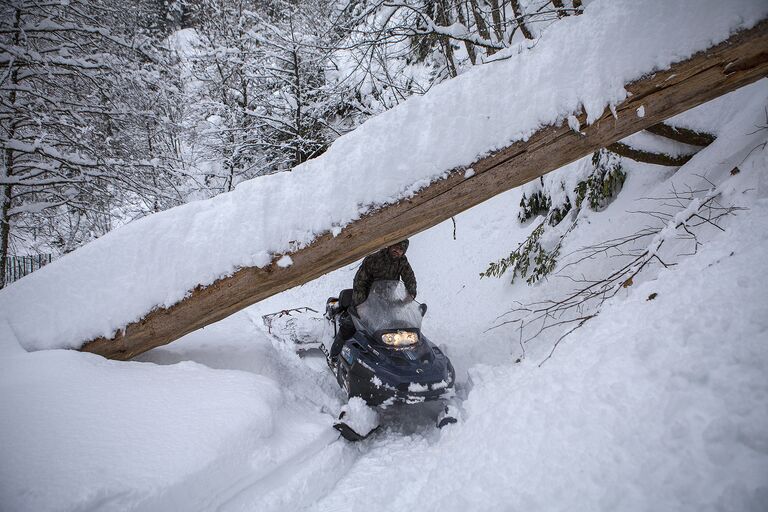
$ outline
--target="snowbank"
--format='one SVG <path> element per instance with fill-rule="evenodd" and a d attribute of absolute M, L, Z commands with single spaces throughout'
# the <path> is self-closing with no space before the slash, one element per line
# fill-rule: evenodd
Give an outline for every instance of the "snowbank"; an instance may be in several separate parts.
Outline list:
<path fill-rule="evenodd" d="M 207 491 L 199 492 L 189 482 L 218 483 L 225 489 L 237 483 L 231 472 L 261 476 L 272 473 L 285 459 L 306 449 L 306 443 L 330 434 L 332 418 L 309 408 L 281 390 L 277 379 L 250 371 L 216 370 L 188 360 L 164 366 L 151 363 L 113 362 L 91 354 L 60 350 L 29 353 L 20 350 L 14 354 L 6 350 L 0 360 L 0 499 L 2 510 L 136 510 L 186 510 L 190 499 L 214 499 Z M 261 363 L 288 375 L 273 349 L 259 356 Z M 254 341 L 259 332 L 239 326 L 236 335 L 228 333 L 228 338 Z M 271 349 L 269 342 L 262 338 L 261 346 Z M 215 499 L 225 499 L 227 493 L 220 492 Z"/>
<path fill-rule="evenodd" d="M 233 444 L 251 445 L 255 440 L 272 437 L 274 410 L 282 401 L 281 394 L 270 380 L 239 372 L 214 372 L 191 362 L 167 367 L 139 363 L 117 364 L 96 356 L 64 351 L 51 351 L 4 359 L 0 371 L 0 488 L 0 500 L 6 510 L 54 510 L 74 507 L 119 510 L 188 477 L 221 456 L 221 452 Z M 59 501 L 66 495 L 66 506 Z"/>
<path fill-rule="evenodd" d="M 583 16 L 568 18 L 555 25 L 537 45 L 505 60 L 477 68 L 432 90 L 425 97 L 415 97 L 337 140 L 323 156 L 299 166 L 292 172 L 263 177 L 239 185 L 235 191 L 147 217 L 115 230 L 0 292 L 0 310 L 26 349 L 79 347 L 84 341 L 100 336 L 110 337 L 120 328 L 142 317 L 155 307 L 173 305 L 199 284 L 207 285 L 243 266 L 266 266 L 275 256 L 309 243 L 319 235 L 350 223 L 370 208 L 402 198 L 452 168 L 472 163 L 478 156 L 530 136 L 538 127 L 558 122 L 583 106 L 591 122 L 608 106 L 625 98 L 624 84 L 651 70 L 660 69 L 724 39 L 738 29 L 750 27 L 768 15 L 768 4 L 760 0 L 708 1 L 690 2 L 604 0 L 590 3 Z"/>

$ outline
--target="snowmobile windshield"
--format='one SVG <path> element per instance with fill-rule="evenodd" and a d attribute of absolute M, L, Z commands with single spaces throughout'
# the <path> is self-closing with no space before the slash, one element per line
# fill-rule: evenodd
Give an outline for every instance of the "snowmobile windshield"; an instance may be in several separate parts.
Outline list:
<path fill-rule="evenodd" d="M 407 291 L 403 283 L 398 280 L 378 280 L 373 283 L 368 296 L 366 300 L 356 308 L 361 321 L 368 329 L 372 333 L 384 330 L 405 329 L 421 329 L 422 315 L 417 302 L 413 298 Z"/>

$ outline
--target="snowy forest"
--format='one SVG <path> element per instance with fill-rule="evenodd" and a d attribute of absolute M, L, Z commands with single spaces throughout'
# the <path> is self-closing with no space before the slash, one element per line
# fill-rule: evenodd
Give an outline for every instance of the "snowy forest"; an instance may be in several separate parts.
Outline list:
<path fill-rule="evenodd" d="M 761 0 L 0 0 L 0 190 L 0 511 L 425 511 L 649 511 L 763 512 L 768 509 L 768 58 L 768 3 Z"/>
<path fill-rule="evenodd" d="M 496 53 L 522 39 L 532 40 L 540 31 L 561 18 L 581 13 L 581 2 L 556 1 L 372 2 L 209 0 L 84 1 L 48 2 L 3 0 L 0 19 L 2 52 L 2 90 L 3 200 L 0 239 L 0 267 L 7 268 L 9 255 L 64 254 L 120 225 L 157 211 L 233 190 L 238 183 L 256 176 L 284 171 L 323 153 L 333 140 L 366 120 L 469 69 L 493 60 Z"/>

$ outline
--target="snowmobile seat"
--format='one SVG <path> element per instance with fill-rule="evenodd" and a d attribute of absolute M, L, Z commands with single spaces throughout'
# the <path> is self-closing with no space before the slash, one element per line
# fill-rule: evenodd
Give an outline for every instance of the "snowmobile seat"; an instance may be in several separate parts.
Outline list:
<path fill-rule="evenodd" d="M 341 310 L 345 310 L 352 305 L 353 289 L 345 289 L 340 292 L 339 297 L 339 305 Z"/>

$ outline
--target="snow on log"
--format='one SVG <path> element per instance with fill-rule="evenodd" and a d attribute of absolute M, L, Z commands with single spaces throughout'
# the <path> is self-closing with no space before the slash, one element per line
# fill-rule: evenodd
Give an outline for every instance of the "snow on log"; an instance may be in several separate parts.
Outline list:
<path fill-rule="evenodd" d="M 340 138 L 322 155 L 289 171 L 242 182 L 231 192 L 155 214 L 120 227 L 0 291 L 0 321 L 5 319 L 25 349 L 75 348 L 125 360 L 223 318 L 255 302 L 344 266 L 391 242 L 419 232 L 477 204 L 688 109 L 768 75 L 768 4 L 758 0 L 701 0 L 693 10 L 685 2 L 617 0 L 595 1 L 578 17 L 567 17 L 552 26 L 539 41 L 508 50 L 498 62 L 479 66 L 372 119 Z"/>
<path fill-rule="evenodd" d="M 526 141 L 518 142 L 471 164 L 474 174 L 465 179 L 465 168 L 454 170 L 445 178 L 433 183 L 410 198 L 373 211 L 344 228 L 338 236 L 324 235 L 308 246 L 291 254 L 293 266 L 281 267 L 278 258 L 266 268 L 245 268 L 207 287 L 195 289 L 188 297 L 171 307 L 155 310 L 140 321 L 131 324 L 114 339 L 101 338 L 89 342 L 81 349 L 117 359 L 127 359 L 153 348 L 170 342 L 188 333 L 225 317 L 264 298 L 309 281 L 350 263 L 388 244 L 429 228 L 500 193 L 523 184 L 627 136 L 768 75 L 768 22 L 764 21 L 754 28 L 735 35 L 722 43 L 674 65 L 668 70 L 651 75 L 627 85 L 630 97 L 615 107 L 615 115 L 608 110 L 594 123 L 585 126 L 586 114 L 578 116 L 582 127 L 578 133 L 570 129 L 567 122 L 539 130 Z M 645 117 L 636 116 L 636 109 L 645 106 Z"/>

